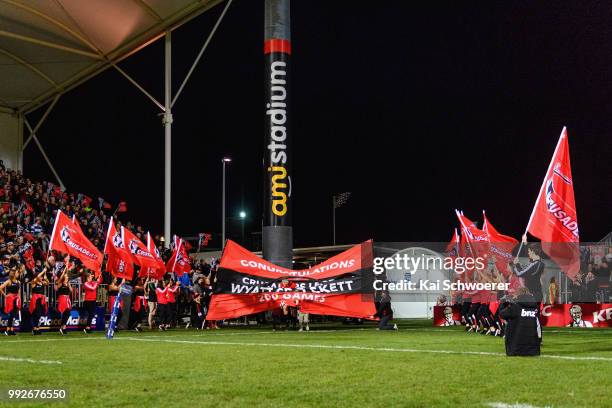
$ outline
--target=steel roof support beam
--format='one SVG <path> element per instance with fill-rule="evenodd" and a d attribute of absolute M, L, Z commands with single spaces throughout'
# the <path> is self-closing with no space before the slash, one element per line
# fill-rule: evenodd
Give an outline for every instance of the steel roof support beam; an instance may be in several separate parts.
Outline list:
<path fill-rule="evenodd" d="M 228 0 L 222 12 L 217 20 L 205 42 L 199 52 L 196 58 L 184 79 L 172 101 L 170 106 L 174 106 L 174 105 L 192 74 L 208 46 L 216 31 L 224 17 L 227 11 L 233 0 Z"/>
<path fill-rule="evenodd" d="M 54 81 L 40 70 L 31 64 L 24 60 L 18 56 L 0 47 L 0 54 L 2 54 L 13 60 L 21 65 L 25 66 L 27 68 L 32 71 L 36 74 L 55 87 L 57 87 L 57 83 Z"/>
<path fill-rule="evenodd" d="M 30 131 L 30 134 L 24 144 L 23 143 L 22 152 L 26 148 L 30 141 L 35 135 L 40 127 L 46 119 L 49 114 L 61 96 L 61 94 L 58 94 L 47 108 L 40 120 L 38 122 L 33 130 L 31 129 L 29 124 L 26 118 L 25 122 Z"/>
<path fill-rule="evenodd" d="M 37 145 L 40 151 L 59 184 L 63 190 L 65 190 L 65 186 L 59 176 L 53 165 L 47 155 L 45 151 L 29 123 L 25 117 L 24 122 L 26 126 L 29 130 L 33 139 Z M 42 118 L 39 122 L 39 126 L 42 120 Z"/>
<path fill-rule="evenodd" d="M 42 40 L 36 38 L 15 33 L 3 30 L 0 30 L 0 36 L 6 37 L 23 41 L 32 43 L 50 48 L 61 50 L 67 52 L 84 56 L 98 60 L 103 58 L 98 54 L 74 48 L 48 41 Z"/>
<path fill-rule="evenodd" d="M 111 61 L 110 64 L 130 82 L 154 103 L 162 112 L 166 112 L 166 107 L 159 102 L 158 102 L 156 98 L 154 97 L 148 92 L 135 80 L 128 74 L 117 65 Z"/>
<path fill-rule="evenodd" d="M 83 36 L 70 28 L 64 24 L 60 21 L 45 13 L 29 5 L 21 3 L 17 1 L 13 0 L 0 0 L 1 1 L 12 5 L 46 20 L 47 21 L 86 45 L 93 50 L 97 51 L 96 47 L 89 41 Z M 70 17 L 64 8 L 62 4 L 57 1 L 58 6 Z"/>

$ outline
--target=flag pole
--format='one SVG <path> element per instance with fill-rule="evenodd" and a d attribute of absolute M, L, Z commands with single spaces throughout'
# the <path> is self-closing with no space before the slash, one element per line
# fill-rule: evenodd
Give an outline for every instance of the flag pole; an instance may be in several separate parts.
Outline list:
<path fill-rule="evenodd" d="M 556 156 L 562 140 L 564 135 L 567 137 L 567 133 L 566 126 L 564 126 L 561 133 L 557 144 L 545 175 L 533 208 L 526 228 L 524 233 L 521 239 L 521 243 L 517 252 L 517 258 L 520 254 L 525 240 L 522 238 L 527 234 L 535 213 L 536 208 L 542 194 L 546 182 L 546 178 L 548 175 L 553 165 L 553 161 Z"/>
<path fill-rule="evenodd" d="M 56 232 L 57 225 L 59 220 L 59 215 L 61 211 L 59 208 L 56 212 L 56 217 L 54 222 L 54 226 L 52 231 L 51 238 L 49 243 L 49 247 L 47 253 L 47 258 L 48 258 L 51 251 L 53 242 Z"/>

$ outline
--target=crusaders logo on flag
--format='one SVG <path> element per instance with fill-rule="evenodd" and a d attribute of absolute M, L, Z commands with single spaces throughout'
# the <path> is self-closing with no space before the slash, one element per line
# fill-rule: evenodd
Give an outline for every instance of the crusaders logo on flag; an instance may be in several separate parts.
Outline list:
<path fill-rule="evenodd" d="M 71 238 L 71 232 L 75 232 L 75 230 L 71 230 L 67 225 L 62 228 L 60 235 L 63 242 L 70 247 L 82 254 L 92 259 L 98 259 L 97 255 L 75 242 Z"/>
<path fill-rule="evenodd" d="M 117 248 L 125 248 L 123 240 L 120 234 L 119 233 L 115 233 L 112 239 L 113 245 Z"/>

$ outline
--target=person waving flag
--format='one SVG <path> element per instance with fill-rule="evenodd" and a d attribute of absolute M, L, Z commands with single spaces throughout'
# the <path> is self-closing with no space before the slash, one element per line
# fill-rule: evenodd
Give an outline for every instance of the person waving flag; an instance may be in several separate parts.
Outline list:
<path fill-rule="evenodd" d="M 571 279 L 575 279 L 580 270 L 579 233 L 573 181 L 570 162 L 567 127 L 563 127 L 562 131 L 531 214 L 526 230 L 532 235 L 540 239 L 542 244 L 542 249 L 564 272 Z"/>

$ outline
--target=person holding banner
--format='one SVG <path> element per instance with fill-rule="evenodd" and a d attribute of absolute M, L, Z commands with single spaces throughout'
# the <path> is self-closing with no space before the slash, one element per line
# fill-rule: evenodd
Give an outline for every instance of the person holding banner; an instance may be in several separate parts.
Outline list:
<path fill-rule="evenodd" d="M 517 276 L 523 279 L 525 287 L 529 289 L 536 302 L 541 303 L 543 298 L 541 279 L 545 267 L 544 263 L 541 259 L 541 250 L 538 244 L 532 243 L 527 245 L 527 251 L 529 262 L 529 264 L 524 267 L 518 262 L 518 254 L 514 261 L 513 271 Z M 526 244 L 527 240 L 526 236 L 523 236 L 523 243 Z"/>
<path fill-rule="evenodd" d="M 108 286 L 108 308 L 109 308 L 108 312 L 112 314 L 112 309 L 116 298 L 119 294 L 121 284 L 123 279 L 114 277 L 110 284 Z M 117 317 L 117 321 L 121 320 L 121 317 L 123 312 L 122 308 L 122 304 L 120 301 L 119 306 L 119 311 Z"/>
<path fill-rule="evenodd" d="M 8 313 L 8 321 L 6 329 L 4 333 L 8 336 L 12 336 L 16 335 L 13 325 L 15 320 L 20 320 L 21 308 L 21 284 L 18 277 L 18 270 L 12 267 L 9 271 L 8 280 L 3 283 L 0 287 L 0 294 L 5 295 L 5 306 L 4 310 L 7 315 Z"/>
<path fill-rule="evenodd" d="M 177 308 L 176 297 L 180 287 L 178 281 L 174 281 L 172 278 L 169 283 L 166 287 L 166 292 L 167 304 L 166 304 L 168 323 L 168 328 L 173 327 L 177 325 Z"/>
<path fill-rule="evenodd" d="M 49 285 L 46 275 L 46 273 L 43 269 L 30 283 L 32 295 L 30 299 L 29 310 L 31 316 L 32 330 L 32 335 L 40 335 L 41 333 L 39 328 L 40 322 L 40 318 L 44 315 L 46 315 L 48 310 L 46 297 L 44 293 L 45 286 Z"/>
<path fill-rule="evenodd" d="M 84 285 L 84 306 L 87 312 L 87 319 L 86 326 L 82 331 L 87 334 L 91 332 L 91 325 L 93 318 L 95 315 L 95 311 L 97 304 L 96 302 L 97 298 L 97 289 L 99 284 L 102 283 L 102 276 L 101 273 L 97 280 L 94 280 L 94 274 L 91 272 L 86 274 L 86 281 Z"/>
<path fill-rule="evenodd" d="M 159 317 L 159 323 L 158 327 L 160 331 L 165 331 L 169 326 L 168 307 L 167 286 L 166 281 L 162 280 L 158 282 L 158 286 L 155 291 L 157 300 L 157 306 Z"/>
<path fill-rule="evenodd" d="M 66 265 L 63 271 L 57 280 L 55 285 L 57 296 L 57 309 L 61 315 L 61 323 L 59 331 L 63 336 L 67 334 L 66 328 L 72 306 L 71 303 L 71 287 L 68 275 L 68 265 Z"/>

